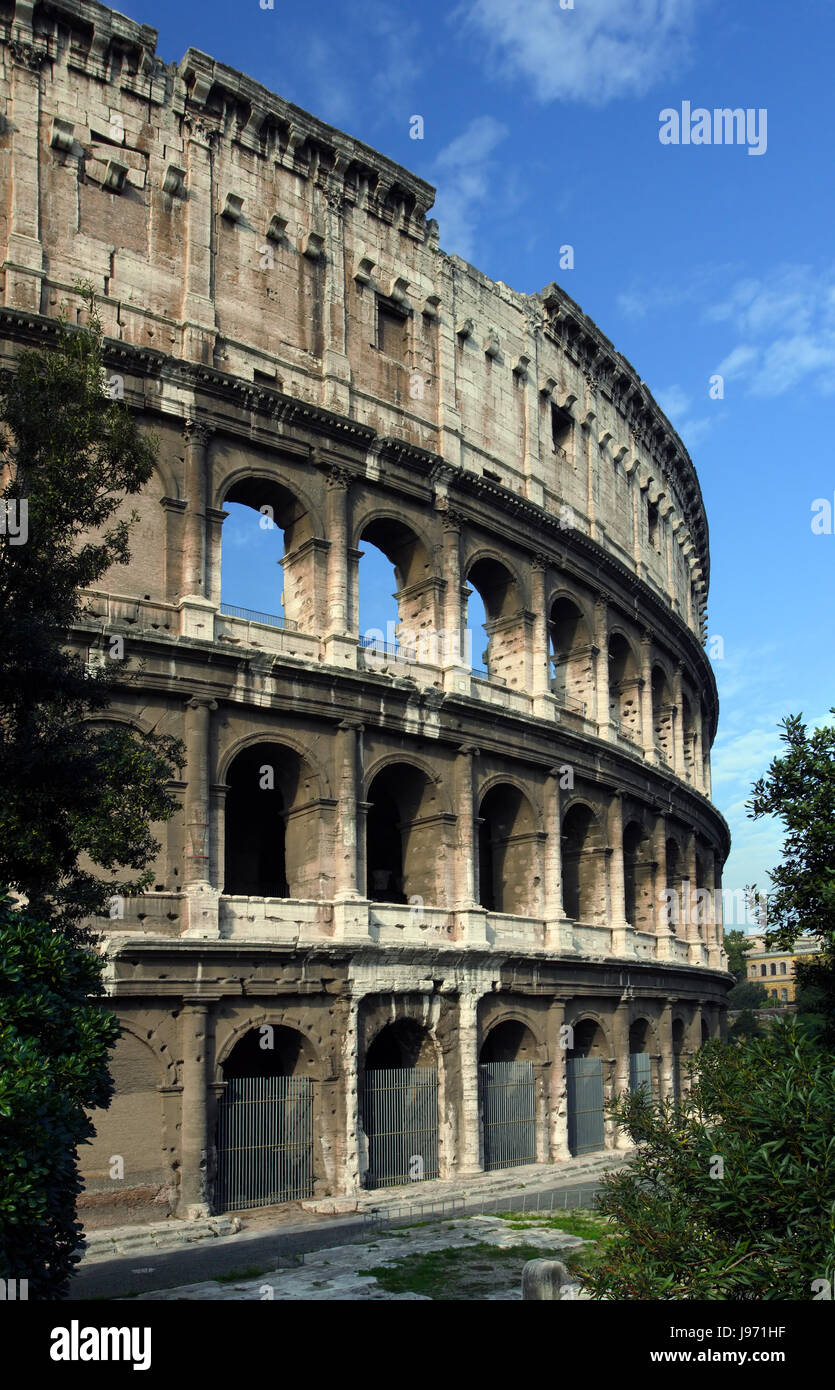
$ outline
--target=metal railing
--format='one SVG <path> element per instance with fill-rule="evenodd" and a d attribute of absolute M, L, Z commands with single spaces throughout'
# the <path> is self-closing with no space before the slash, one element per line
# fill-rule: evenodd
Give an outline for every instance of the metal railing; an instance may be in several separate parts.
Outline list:
<path fill-rule="evenodd" d="M 562 689 L 555 688 L 555 684 L 552 680 L 551 692 L 559 704 L 571 712 L 573 712 L 585 718 L 587 713 L 587 703 L 574 697 L 569 695 Z"/>
<path fill-rule="evenodd" d="M 220 613 L 224 616 L 257 622 L 263 625 L 284 629 L 290 631 L 297 631 L 298 627 L 296 622 L 281 616 L 226 603 L 220 602 Z"/>

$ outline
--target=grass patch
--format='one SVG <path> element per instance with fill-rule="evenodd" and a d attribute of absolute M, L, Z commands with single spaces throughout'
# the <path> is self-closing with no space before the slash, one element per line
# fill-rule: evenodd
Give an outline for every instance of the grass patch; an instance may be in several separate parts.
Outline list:
<path fill-rule="evenodd" d="M 582 1209 L 557 1213 L 539 1214 L 528 1212 L 515 1212 L 497 1213 L 497 1219 L 505 1221 L 515 1229 L 521 1230 L 530 1229 L 551 1230 L 589 1240 L 598 1240 L 612 1234 L 612 1225 L 608 1217 L 594 1211 Z"/>
<path fill-rule="evenodd" d="M 213 1282 L 224 1284 L 231 1283 L 254 1278 L 263 1273 L 276 1271 L 268 1271 L 261 1267 L 249 1267 L 249 1268 L 220 1275 L 214 1277 Z"/>
<path fill-rule="evenodd" d="M 489 1294 L 520 1286 L 523 1263 L 547 1253 L 536 1247 L 523 1244 L 506 1248 L 496 1247 L 484 1241 L 465 1248 L 454 1248 L 406 1256 L 390 1265 L 370 1268 L 364 1272 L 375 1278 L 382 1289 L 392 1293 L 418 1293 L 437 1301 L 470 1301 L 482 1299 Z"/>

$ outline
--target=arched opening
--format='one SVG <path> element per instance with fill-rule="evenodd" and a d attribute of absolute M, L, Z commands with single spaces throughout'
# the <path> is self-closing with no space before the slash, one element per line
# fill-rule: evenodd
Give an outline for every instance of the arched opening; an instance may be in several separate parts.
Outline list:
<path fill-rule="evenodd" d="M 483 625 L 487 635 L 487 647 L 483 662 L 490 679 L 502 681 L 509 686 L 519 686 L 524 683 L 524 652 L 519 640 L 520 602 L 517 583 L 510 571 L 498 561 L 488 557 L 476 561 L 467 572 L 466 581 L 477 593 L 481 601 L 480 605 L 468 598 L 466 629 L 474 633 L 483 611 Z M 474 662 L 479 663 L 480 640 L 473 635 L 472 644 Z"/>
<path fill-rule="evenodd" d="M 485 1171 L 535 1163 L 537 1159 L 536 1124 L 535 1038 L 530 1029 L 519 1020 L 505 1020 L 490 1030 L 482 1045 L 479 1057 L 479 1102 Z"/>
<path fill-rule="evenodd" d="M 94 1213 L 98 1203 L 89 1199 L 92 1194 L 109 1194 L 101 1201 L 111 1201 L 114 1193 L 119 1193 L 120 1202 L 130 1202 L 132 1209 L 151 1203 L 152 1195 L 171 1186 L 174 1177 L 169 1164 L 165 1147 L 161 1083 L 173 1079 L 164 1075 L 158 1056 L 149 1044 L 124 1030 L 117 1041 L 108 1063 L 115 1085 L 115 1091 L 108 1109 L 95 1109 L 91 1115 L 95 1128 L 95 1136 L 81 1151 L 81 1169 L 85 1192 L 85 1217 Z M 113 1177 L 112 1155 L 130 1155 L 123 1177 Z M 156 1206 L 156 1218 L 167 1213 L 167 1208 Z M 147 1217 L 154 1220 L 154 1211 L 151 1207 Z"/>
<path fill-rule="evenodd" d="M 697 781 L 696 760 L 696 725 L 694 708 L 687 694 L 682 695 L 682 718 L 684 765 L 684 772 L 686 780 L 692 784 Z"/>
<path fill-rule="evenodd" d="M 589 924 L 599 924 L 605 913 L 605 888 L 600 850 L 600 834 L 598 822 L 589 807 L 579 803 L 571 807 L 563 818 L 561 839 L 562 853 L 563 905 L 564 915 L 572 921 Z"/>
<path fill-rule="evenodd" d="M 665 671 L 658 664 L 652 668 L 651 678 L 654 744 L 658 757 L 669 765 L 673 765 L 673 735 L 675 710 L 670 687 Z"/>
<path fill-rule="evenodd" d="M 317 1060 L 309 1041 L 299 1031 L 281 1024 L 266 1024 L 248 1030 L 238 1041 L 221 1066 L 225 1086 L 218 1103 L 217 1146 L 217 1206 L 221 1212 L 301 1200 L 314 1194 L 314 1078 Z"/>
<path fill-rule="evenodd" d="M 708 1024 L 706 1020 L 702 1017 L 701 1022 L 701 1041 L 702 1045 L 706 1044 L 710 1038 L 710 1032 Z"/>
<path fill-rule="evenodd" d="M 677 840 L 673 838 L 667 838 L 665 847 L 666 856 L 666 908 L 662 916 L 664 924 L 674 928 L 677 935 L 686 936 L 686 928 L 683 898 L 683 856 Z"/>
<path fill-rule="evenodd" d="M 540 879 L 538 860 L 538 840 L 532 807 L 522 792 L 511 784 L 500 784 L 492 787 L 482 799 L 479 814 L 479 901 L 488 911 L 517 915 L 538 915 Z"/>
<path fill-rule="evenodd" d="M 402 1018 L 384 1026 L 369 1045 L 361 1078 L 363 1122 L 368 1144 L 368 1165 L 364 1184 L 370 1188 L 392 1186 L 438 1177 L 438 1077 L 435 1048 L 427 1028 L 414 1020 Z"/>
<path fill-rule="evenodd" d="M 603 1031 L 593 1019 L 583 1018 L 573 1024 L 572 1047 L 567 1051 L 566 1064 L 568 1138 L 570 1153 L 574 1156 L 603 1149 L 605 1145 L 604 1087 L 603 1066 L 606 1049 Z"/>
<path fill-rule="evenodd" d="M 652 1061 L 649 1051 L 648 1042 L 650 1033 L 648 1021 L 644 1019 L 637 1019 L 631 1024 L 629 1032 L 629 1071 L 630 1089 L 633 1091 L 641 1089 L 645 1090 L 648 1096 L 652 1096 Z"/>
<path fill-rule="evenodd" d="M 225 806 L 225 864 L 224 893 L 231 895 L 283 898 L 320 897 L 319 832 L 318 816 L 313 813 L 318 796 L 315 778 L 302 757 L 279 743 L 261 742 L 243 749 L 234 759 L 227 773 L 228 789 Z"/>
<path fill-rule="evenodd" d="M 549 630 L 553 671 L 550 690 L 560 703 L 570 710 L 583 716 L 592 713 L 594 697 L 594 666 L 591 637 L 587 623 L 579 607 L 567 597 L 560 597 L 552 605 L 549 618 Z"/>
<path fill-rule="evenodd" d="M 372 901 L 405 905 L 414 897 L 420 897 L 426 906 L 437 903 L 439 788 L 421 770 L 408 763 L 388 764 L 373 778 L 367 794 L 368 805 L 366 831 L 367 896 Z"/>
<path fill-rule="evenodd" d="M 361 530 L 358 543 L 366 546 L 357 573 L 355 607 L 361 645 L 373 656 L 399 656 L 408 661 L 438 662 L 435 587 L 426 546 L 406 524 L 393 518 L 383 517 L 368 522 Z"/>
<path fill-rule="evenodd" d="M 283 484 L 274 480 L 250 477 L 238 481 L 228 491 L 223 504 L 227 515 L 223 525 L 220 580 L 221 611 L 228 616 L 247 618 L 274 626 L 291 626 L 307 632 L 317 631 L 315 550 L 306 544 L 313 537 L 313 522 L 305 505 Z"/>
<path fill-rule="evenodd" d="M 632 821 L 626 825 L 623 832 L 623 856 L 625 911 L 626 920 L 637 931 L 651 931 L 653 925 L 651 842 L 641 823 Z"/>
<path fill-rule="evenodd" d="M 622 633 L 614 633 L 609 637 L 608 652 L 609 682 L 609 715 L 616 732 L 636 743 L 640 743 L 640 688 L 638 664 L 631 646 Z"/>

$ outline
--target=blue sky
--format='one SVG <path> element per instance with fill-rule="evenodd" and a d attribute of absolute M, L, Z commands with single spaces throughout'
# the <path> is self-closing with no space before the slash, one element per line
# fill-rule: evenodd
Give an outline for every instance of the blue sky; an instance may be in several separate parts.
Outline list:
<path fill-rule="evenodd" d="M 835 494 L 832 433 L 835 379 L 835 198 L 831 153 L 835 137 L 831 66 L 835 43 L 835 4 L 827 0 L 578 0 L 564 10 L 558 0 L 464 0 L 460 5 L 321 2 L 313 9 L 257 0 L 180 0 L 176 6 L 137 0 L 123 7 L 131 17 L 159 29 L 159 55 L 174 62 L 192 45 L 253 76 L 276 92 L 350 132 L 437 185 L 441 245 L 519 290 L 534 292 L 556 279 L 633 363 L 679 431 L 697 466 L 709 516 L 712 564 L 709 633 L 722 639 L 725 654 L 714 662 L 721 700 L 720 732 L 713 754 L 714 798 L 730 822 L 735 844 L 724 874 L 726 887 L 767 886 L 766 870 L 780 859 L 780 826 L 747 820 L 743 806 L 753 781 L 780 749 L 777 721 L 790 711 L 822 723 L 834 701 L 832 618 L 835 535 L 812 533 L 812 501 Z M 659 114 L 683 104 L 767 112 L 765 152 L 751 155 L 745 144 L 661 144 Z M 724 376 L 724 399 L 710 399 L 708 383 L 715 372 Z M 559 247 L 574 246 L 574 269 L 559 269 Z M 277 610 L 251 587 L 238 601 Z M 424 139 L 410 139 L 410 116 L 424 117 Z"/>

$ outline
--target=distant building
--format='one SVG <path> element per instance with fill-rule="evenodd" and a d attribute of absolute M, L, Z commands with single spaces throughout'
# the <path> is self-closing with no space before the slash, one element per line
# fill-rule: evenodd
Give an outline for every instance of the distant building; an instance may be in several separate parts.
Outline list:
<path fill-rule="evenodd" d="M 747 963 L 747 979 L 749 983 L 762 983 L 771 1001 L 778 1004 L 794 1004 L 796 996 L 796 962 L 814 955 L 819 948 L 819 943 L 810 938 L 798 940 L 791 950 L 766 949 L 763 936 L 751 937 L 751 946 L 746 953 Z"/>

